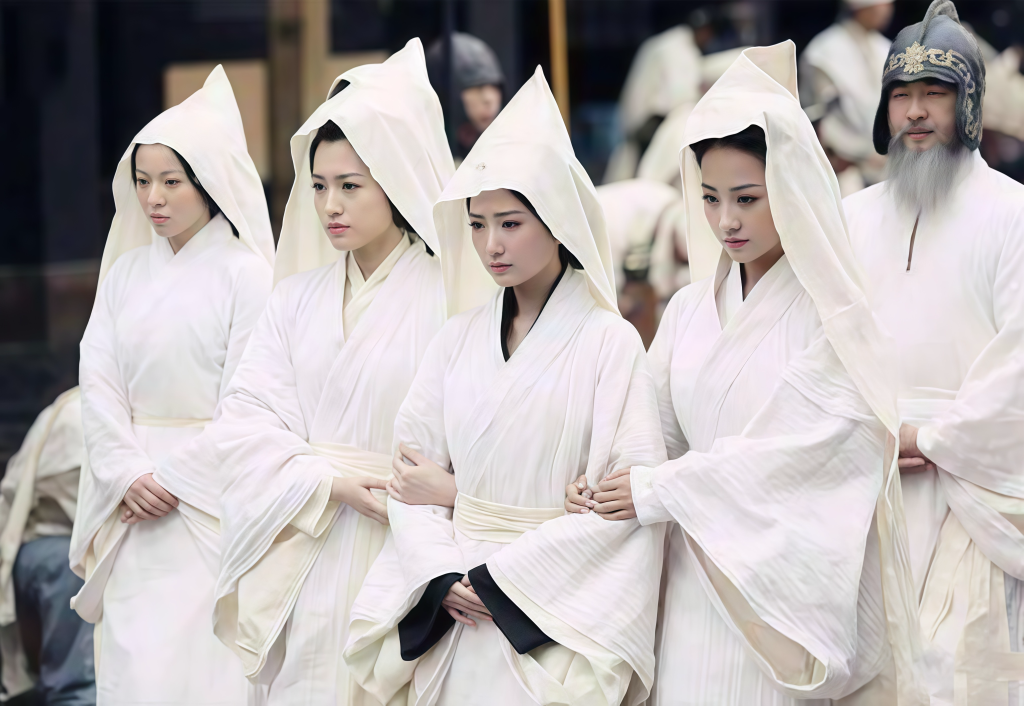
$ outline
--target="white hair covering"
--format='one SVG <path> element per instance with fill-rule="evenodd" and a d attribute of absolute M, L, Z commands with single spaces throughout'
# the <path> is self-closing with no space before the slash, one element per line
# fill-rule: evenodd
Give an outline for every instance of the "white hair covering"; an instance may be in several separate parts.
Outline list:
<path fill-rule="evenodd" d="M 139 132 L 128 147 L 117 166 L 113 182 L 113 192 L 116 209 L 101 260 L 100 283 L 104 279 L 110 268 L 121 255 L 135 248 L 157 242 L 162 237 L 155 233 L 144 210 L 139 204 L 131 171 L 131 154 L 137 144 L 162 144 L 175 150 L 188 162 L 200 183 L 225 216 L 235 227 L 242 242 L 273 266 L 274 262 L 274 244 L 263 185 L 247 149 L 241 117 L 231 86 L 222 66 L 218 65 L 211 73 L 201 88 L 181 103 L 161 113 Z"/>
<path fill-rule="evenodd" d="M 898 438 L 900 424 L 893 346 L 873 315 L 866 296 L 861 273 L 850 244 L 838 183 L 812 126 L 798 101 L 795 44 L 789 40 L 773 46 L 746 49 L 696 106 L 688 122 L 681 158 L 684 197 L 688 206 L 687 231 L 689 260 L 693 281 L 714 275 L 721 258 L 728 257 L 709 225 L 703 211 L 700 167 L 690 145 L 705 139 L 733 135 L 755 124 L 764 130 L 767 143 L 766 185 L 773 218 L 790 265 L 817 308 L 829 341 L 868 404 L 890 433 Z M 911 576 L 899 477 L 893 452 L 877 508 L 887 620 L 897 671 L 899 704 L 927 703 L 913 674 L 913 664 L 920 653 L 916 597 Z"/>
<path fill-rule="evenodd" d="M 510 189 L 520 192 L 530 201 L 553 236 L 571 252 L 583 266 L 591 293 L 600 306 L 617 313 L 612 257 L 604 216 L 596 191 L 584 168 L 576 158 L 562 118 L 542 70 L 539 66 L 532 78 L 528 80 L 480 137 L 444 191 L 434 209 L 450 314 L 482 303 L 482 277 L 490 279 L 473 248 L 465 199 L 489 190 Z"/>
<path fill-rule="evenodd" d="M 275 283 L 288 276 L 335 262 L 339 256 L 324 231 L 313 202 L 309 149 L 318 129 L 332 120 L 343 132 L 376 181 L 416 232 L 434 252 L 438 252 L 438 240 L 432 217 L 432 208 L 455 169 L 445 133 L 441 105 L 429 82 L 422 44 L 418 38 L 413 38 L 399 51 L 380 64 L 368 64 L 351 69 L 335 79 L 332 89 L 343 80 L 350 84 L 318 107 L 291 139 L 291 151 L 296 176 L 284 215 L 275 271 Z"/>

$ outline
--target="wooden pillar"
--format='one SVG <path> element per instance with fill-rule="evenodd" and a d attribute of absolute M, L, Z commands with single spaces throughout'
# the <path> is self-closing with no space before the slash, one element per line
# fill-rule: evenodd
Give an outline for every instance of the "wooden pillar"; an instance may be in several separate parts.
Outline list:
<path fill-rule="evenodd" d="M 567 129 L 570 127 L 568 58 L 565 0 L 548 0 L 552 89 Z"/>
<path fill-rule="evenodd" d="M 301 125 L 302 119 L 302 13 L 301 0 L 268 0 L 268 58 L 271 155 L 270 213 L 275 242 L 279 234 L 284 212 L 294 177 L 290 148 L 290 138 Z"/>

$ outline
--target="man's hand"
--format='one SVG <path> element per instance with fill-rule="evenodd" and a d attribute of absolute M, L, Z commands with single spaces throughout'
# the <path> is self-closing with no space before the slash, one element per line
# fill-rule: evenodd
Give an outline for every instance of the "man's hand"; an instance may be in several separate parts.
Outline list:
<path fill-rule="evenodd" d="M 149 473 L 142 476 L 132 483 L 125 495 L 123 501 L 127 508 L 121 515 L 121 521 L 127 524 L 134 524 L 140 521 L 157 519 L 166 516 L 170 511 L 178 506 L 178 500 L 158 483 L 153 478 L 153 474 Z"/>
<path fill-rule="evenodd" d="M 454 475 L 415 450 L 401 444 L 393 459 L 393 478 L 387 482 L 387 492 L 395 499 L 408 505 L 437 505 L 445 507 L 454 507 L 457 491 Z M 405 463 L 404 458 L 410 460 L 412 464 Z"/>
<path fill-rule="evenodd" d="M 384 525 L 388 525 L 387 507 L 373 496 L 370 490 L 386 490 L 386 481 L 368 477 L 344 478 L 335 477 L 332 482 L 330 499 L 348 505 L 361 514 Z"/>
<path fill-rule="evenodd" d="M 917 445 L 918 427 L 904 423 L 900 427 L 899 438 L 900 446 L 899 450 L 898 467 L 902 474 L 916 473 L 936 469 L 935 464 L 921 453 Z"/>
<path fill-rule="evenodd" d="M 479 598 L 471 585 L 468 574 L 459 581 L 453 584 L 441 604 L 456 621 L 472 627 L 477 626 L 473 619 L 494 621 L 486 607 Z"/>
<path fill-rule="evenodd" d="M 594 500 L 598 503 L 593 509 L 605 519 L 612 520 L 625 520 L 637 517 L 633 502 L 631 490 L 630 468 L 624 468 L 614 471 L 598 484 L 598 492 L 594 494 Z"/>
<path fill-rule="evenodd" d="M 587 480 L 585 475 L 581 475 L 575 482 L 566 486 L 566 498 L 564 502 L 564 507 L 567 513 L 588 514 L 596 505 L 593 499 L 593 493 L 588 487 Z"/>

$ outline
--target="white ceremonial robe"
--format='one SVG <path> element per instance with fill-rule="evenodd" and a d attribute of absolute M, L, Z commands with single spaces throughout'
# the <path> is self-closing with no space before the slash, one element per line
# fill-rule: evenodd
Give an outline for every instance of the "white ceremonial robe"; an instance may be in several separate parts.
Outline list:
<path fill-rule="evenodd" d="M 364 283 L 350 253 L 332 264 L 286 278 L 277 285 L 234 378 L 220 417 L 195 444 L 195 463 L 231 469 L 232 478 L 223 498 L 223 564 L 217 588 L 216 634 L 241 657 L 241 666 L 254 685 L 250 703 L 279 705 L 372 704 L 350 680 L 340 653 L 347 639 L 348 612 L 365 575 L 383 543 L 387 527 L 329 499 L 332 479 L 342 475 L 390 477 L 395 418 L 427 346 L 445 321 L 443 286 L 437 259 L 427 254 L 422 241 L 404 239 Z M 188 465 L 191 459 L 183 454 L 172 462 Z"/>
<path fill-rule="evenodd" d="M 166 239 L 133 249 L 118 259 L 102 284 L 81 347 L 82 416 L 88 459 L 83 468 L 72 548 L 72 567 L 87 579 L 73 606 L 85 619 L 96 623 L 97 700 L 106 706 L 158 702 L 164 704 L 244 704 L 247 685 L 232 654 L 214 636 L 211 625 L 217 558 L 215 506 L 221 479 L 209 476 L 194 492 L 179 493 L 175 477 L 156 473 L 161 458 L 194 439 L 214 414 L 270 292 L 272 272 L 268 263 L 236 238 L 224 217 L 218 215 L 175 254 Z M 182 502 L 165 517 L 128 526 L 120 522 L 123 497 L 134 481 L 149 472 Z"/>
<path fill-rule="evenodd" d="M 963 178 L 938 211 L 921 215 L 915 231 L 915 214 L 900 211 L 881 183 L 844 200 L 854 250 L 866 273 L 875 312 L 896 341 L 899 358 L 899 399 L 903 421 L 919 427 L 918 447 L 940 470 L 903 474 L 902 484 L 915 586 L 921 598 L 921 627 L 927 648 L 927 677 L 934 704 L 953 704 L 955 690 L 972 693 L 972 704 L 1007 703 L 1007 679 L 1014 698 L 1022 692 L 1013 682 L 1024 679 L 1024 583 L 1024 355 L 1024 186 L 991 169 L 977 152 Z"/>
<path fill-rule="evenodd" d="M 811 40 L 800 59 L 801 96 L 805 105 L 828 106 L 836 101 L 838 109 L 826 112 L 820 127 L 823 141 L 846 158 L 859 163 L 872 157 L 877 158 L 872 141 L 872 129 L 881 91 L 881 79 L 890 48 L 890 41 L 879 32 L 866 29 L 852 18 L 832 25 Z"/>
<path fill-rule="evenodd" d="M 391 533 L 354 606 L 346 658 L 356 677 L 383 702 L 424 705 L 635 704 L 647 696 L 641 684 L 623 701 L 636 671 L 649 683 L 653 670 L 653 642 L 663 531 L 630 522 L 610 522 L 595 515 L 564 515 L 565 486 L 585 472 L 593 485 L 614 469 L 664 460 L 655 396 L 640 339 L 626 321 L 597 305 L 582 274 L 568 268 L 529 334 L 506 362 L 500 344 L 502 293 L 486 305 L 452 318 L 432 344 L 397 421 L 395 437 L 444 466 L 453 466 L 459 494 L 455 510 L 432 506 L 409 506 L 389 499 Z M 465 572 L 486 562 L 496 585 L 554 641 L 520 656 L 493 623 L 481 620 L 475 628 L 456 623 L 417 663 L 400 660 L 396 625 L 418 601 L 432 577 Z"/>
<path fill-rule="evenodd" d="M 632 468 L 632 485 L 638 517 L 645 524 L 670 521 L 656 649 L 657 671 L 650 705 L 773 706 L 829 703 L 864 686 L 891 661 L 882 598 L 877 535 L 873 515 L 883 476 L 884 427 L 872 414 L 826 338 L 815 306 L 783 256 L 743 300 L 738 266 L 723 254 L 717 276 L 688 286 L 672 297 L 649 355 L 656 382 L 669 462 L 660 468 Z M 885 704 L 876 694 L 857 703 Z"/>

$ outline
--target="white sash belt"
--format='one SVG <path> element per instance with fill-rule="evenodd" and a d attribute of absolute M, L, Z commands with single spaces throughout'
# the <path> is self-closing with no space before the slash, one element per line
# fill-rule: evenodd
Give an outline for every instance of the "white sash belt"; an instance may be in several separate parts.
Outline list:
<path fill-rule="evenodd" d="M 329 460 L 338 476 L 343 478 L 358 477 L 371 477 L 381 480 L 389 480 L 393 474 L 392 459 L 390 455 L 367 451 L 351 445 L 325 442 L 310 444 L 315 454 Z"/>
<path fill-rule="evenodd" d="M 565 514 L 564 508 L 532 508 L 504 505 L 481 500 L 459 493 L 456 499 L 454 511 L 454 526 L 470 539 L 504 544 L 511 543 L 524 533 L 537 528 L 544 523 Z"/>
<path fill-rule="evenodd" d="M 142 426 L 172 428 L 203 428 L 207 425 L 212 422 L 212 419 L 192 419 L 178 418 L 160 417 L 141 415 L 132 415 L 132 424 Z"/>

